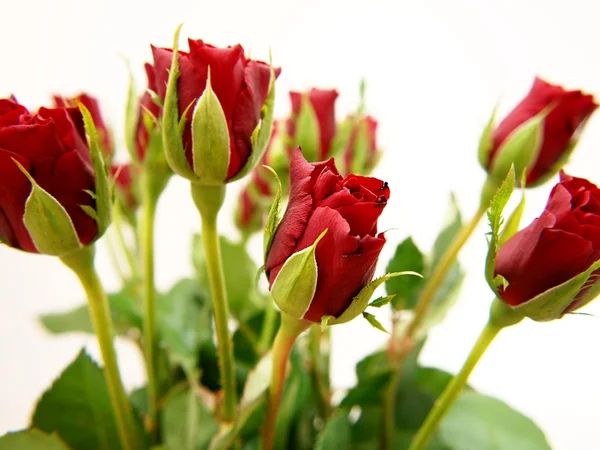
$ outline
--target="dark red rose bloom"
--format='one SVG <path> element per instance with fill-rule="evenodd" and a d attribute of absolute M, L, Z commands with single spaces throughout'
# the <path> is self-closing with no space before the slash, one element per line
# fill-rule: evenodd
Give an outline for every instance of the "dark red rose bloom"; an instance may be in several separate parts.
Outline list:
<path fill-rule="evenodd" d="M 274 237 L 266 262 L 266 273 L 272 285 L 283 265 L 292 254 L 310 246 L 324 230 L 329 229 L 317 246 L 315 254 L 318 270 L 318 280 L 315 294 L 304 318 L 319 323 L 324 315 L 329 315 L 337 317 L 343 313 L 363 287 L 370 282 L 374 274 L 378 257 L 385 242 L 383 233 L 377 234 L 377 221 L 389 198 L 390 192 L 387 184 L 375 178 L 352 175 L 341 177 L 332 158 L 326 162 L 307 163 L 299 149 L 293 153 L 290 170 L 291 191 L 287 209 Z"/>
<path fill-rule="evenodd" d="M 77 101 L 81 102 L 89 111 L 91 115 L 98 134 L 99 140 L 104 154 L 109 157 L 113 155 L 114 151 L 110 130 L 106 124 L 102 116 L 99 103 L 97 99 L 85 93 L 82 93 L 74 97 L 68 98 L 55 95 L 53 98 L 56 108 L 64 108 L 68 107 L 73 108 L 77 108 Z"/>
<path fill-rule="evenodd" d="M 352 170 L 352 164 L 355 154 L 355 148 L 357 137 L 361 127 L 364 126 L 366 130 L 368 141 L 367 155 L 361 170 L 366 173 L 370 172 L 374 168 L 377 158 L 377 146 L 376 135 L 378 122 L 373 117 L 369 116 L 365 116 L 359 120 L 352 130 L 349 141 L 343 156 L 346 173 L 350 173 Z M 352 116 L 348 119 L 352 120 Z"/>
<path fill-rule="evenodd" d="M 339 93 L 335 90 L 327 90 L 312 88 L 308 93 L 290 92 L 292 111 L 291 117 L 288 121 L 288 134 L 294 139 L 296 132 L 296 119 L 301 109 L 302 99 L 303 95 L 307 95 L 316 115 L 319 127 L 320 137 L 319 159 L 324 159 L 330 156 L 331 146 L 334 137 L 336 133 L 335 102 Z"/>
<path fill-rule="evenodd" d="M 111 166 L 110 171 L 111 177 L 116 177 L 115 182 L 117 193 L 123 201 L 124 205 L 131 210 L 135 210 L 139 206 L 137 198 L 134 191 L 135 189 L 135 181 L 137 177 L 136 167 L 129 163 L 117 165 L 117 164 Z"/>
<path fill-rule="evenodd" d="M 140 161 L 144 160 L 147 148 L 149 144 L 149 134 L 143 119 L 144 114 L 150 114 L 158 119 L 161 114 L 161 107 L 152 97 L 149 91 L 157 92 L 157 88 L 154 69 L 152 65 L 148 63 L 145 64 L 145 69 L 148 81 L 148 87 L 141 97 L 139 104 L 139 109 L 136 136 L 136 146 L 138 157 Z"/>
<path fill-rule="evenodd" d="M 495 271 L 506 279 L 510 285 L 501 293 L 501 299 L 511 306 L 517 306 L 587 270 L 593 263 L 600 259 L 600 191 L 595 185 L 584 179 L 572 177 L 561 171 L 561 181 L 553 188 L 544 212 L 527 227 L 517 233 L 502 246 L 497 256 Z M 578 305 L 576 300 L 565 312 L 573 309 Z"/>
<path fill-rule="evenodd" d="M 584 94 L 580 91 L 567 91 L 561 87 L 548 83 L 537 76 L 528 95 L 504 118 L 492 134 L 493 146 L 489 156 L 488 168 L 490 167 L 497 152 L 510 135 L 514 131 L 521 125 L 548 107 L 552 108 L 544 120 L 543 131 L 543 140 L 539 155 L 533 167 L 528 170 L 527 184 L 533 184 L 552 170 L 561 157 L 569 148 L 576 133 L 596 108 L 598 106 L 595 102 L 593 96 Z"/>
<path fill-rule="evenodd" d="M 31 252 L 38 252 L 23 222 L 23 218 L 26 202 L 31 191 L 31 184 L 13 160 L 18 161 L 29 173 L 37 183 L 60 203 L 70 216 L 81 243 L 85 245 L 91 242 L 96 236 L 98 228 L 96 222 L 84 212 L 80 205 L 96 206 L 94 200 L 85 190 L 95 192 L 95 183 L 94 172 L 91 164 L 82 116 L 77 108 L 40 108 L 36 114 L 30 114 L 28 110 L 13 99 L 0 99 L 0 240 L 13 247 Z"/>
<path fill-rule="evenodd" d="M 246 59 L 241 45 L 219 49 L 200 40 L 189 40 L 189 52 L 179 51 L 178 103 L 180 116 L 188 109 L 183 141 L 189 163 L 193 168 L 191 125 L 193 107 L 187 108 L 200 98 L 205 89 L 209 65 L 211 72 L 211 85 L 223 109 L 229 130 L 230 144 L 230 158 L 227 176 L 227 181 L 235 176 L 244 166 L 252 152 L 251 137 L 261 118 L 260 113 L 268 95 L 270 80 L 270 66 L 264 62 Z M 164 101 L 168 80 L 168 73 L 172 60 L 172 49 L 152 47 L 154 62 L 155 80 L 158 94 Z M 277 68 L 276 75 L 281 71 Z"/>

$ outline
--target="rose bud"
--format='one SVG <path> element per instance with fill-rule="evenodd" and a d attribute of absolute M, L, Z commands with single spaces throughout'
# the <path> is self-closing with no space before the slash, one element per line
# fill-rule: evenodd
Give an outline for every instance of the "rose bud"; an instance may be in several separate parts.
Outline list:
<path fill-rule="evenodd" d="M 586 304 L 596 296 L 599 288 L 597 271 L 600 267 L 600 190 L 586 179 L 571 177 L 561 171 L 560 181 L 553 189 L 543 213 L 528 226 L 515 234 L 501 247 L 496 257 L 495 274 L 503 277 L 509 285 L 499 288 L 498 297 L 515 310 L 535 320 L 544 321 L 555 319 Z"/>
<path fill-rule="evenodd" d="M 102 116 L 98 100 L 95 98 L 85 93 L 82 93 L 76 96 L 68 98 L 60 96 L 53 96 L 55 107 L 60 108 L 64 108 L 68 107 L 73 108 L 78 108 L 78 102 L 84 105 L 89 111 L 91 115 L 98 134 L 99 139 L 103 154 L 106 155 L 106 158 L 110 159 L 114 153 L 114 149 L 111 136 L 111 132 L 104 120 Z"/>
<path fill-rule="evenodd" d="M 503 180 L 514 163 L 518 181 L 523 171 L 527 169 L 526 178 L 526 186 L 540 185 L 559 172 L 573 150 L 585 124 L 597 105 L 592 95 L 587 95 L 579 91 L 568 91 L 559 86 L 553 85 L 537 77 L 531 89 L 525 98 L 494 129 L 494 116 L 487 126 L 480 143 L 479 158 L 481 164 L 495 180 Z"/>
<path fill-rule="evenodd" d="M 270 136 L 273 118 L 274 81 L 279 72 L 263 62 L 247 59 L 241 46 L 218 48 L 198 40 L 189 40 L 189 52 L 177 51 L 179 29 L 176 34 L 174 50 L 152 47 L 158 95 L 164 100 L 163 122 L 165 154 L 173 170 L 198 185 L 219 186 L 240 178 L 249 172 L 261 158 Z"/>
<path fill-rule="evenodd" d="M 271 224 L 271 214 L 266 228 L 274 232 L 273 239 L 266 238 L 266 259 L 265 270 L 274 300 L 283 312 L 296 318 L 319 323 L 328 318 L 330 324 L 346 322 L 364 311 L 366 303 L 360 307 L 352 304 L 368 286 L 371 294 L 373 283 L 369 284 L 373 276 L 378 258 L 385 241 L 383 233 L 377 233 L 377 221 L 389 198 L 390 192 L 387 184 L 377 179 L 353 175 L 341 177 L 332 158 L 326 162 L 308 163 L 298 148 L 292 156 L 290 171 L 290 199 L 285 213 L 275 232 Z"/>
<path fill-rule="evenodd" d="M 0 226 L 0 241 L 12 247 L 30 252 L 61 256 L 90 244 L 103 234 L 110 220 L 110 202 L 107 177 L 91 115 L 83 106 L 81 110 L 74 108 L 41 108 L 34 115 L 13 99 L 1 99 L 0 104 Z M 90 147 L 86 139 L 86 129 L 90 139 Z"/>
<path fill-rule="evenodd" d="M 345 120 L 345 126 L 352 127 L 348 141 L 343 154 L 345 173 L 356 173 L 369 174 L 377 164 L 380 154 L 377 148 L 376 139 L 377 121 L 370 116 L 364 116 L 357 121 L 352 115 Z"/>
<path fill-rule="evenodd" d="M 295 92 L 290 92 L 292 111 L 291 117 L 287 124 L 287 131 L 291 139 L 291 147 L 300 146 L 308 161 L 322 160 L 331 156 L 333 139 L 336 133 L 335 102 L 339 93 L 335 90 L 326 90 L 314 88 L 305 93 Z"/>
<path fill-rule="evenodd" d="M 138 171 L 135 166 L 129 163 L 124 164 L 115 164 L 111 166 L 110 171 L 111 177 L 113 177 L 115 182 L 115 190 L 117 198 L 126 211 L 134 212 L 138 208 L 139 204 L 137 190 L 137 185 Z"/>

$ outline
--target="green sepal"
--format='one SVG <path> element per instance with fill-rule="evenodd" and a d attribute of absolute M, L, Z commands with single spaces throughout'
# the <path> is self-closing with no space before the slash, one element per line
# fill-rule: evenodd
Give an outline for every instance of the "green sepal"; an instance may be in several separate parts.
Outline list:
<path fill-rule="evenodd" d="M 489 166 L 489 159 L 491 151 L 493 147 L 493 140 L 492 136 L 495 128 L 495 124 L 497 109 L 497 105 L 496 105 L 488 122 L 484 129 L 481 137 L 479 143 L 478 152 L 478 156 L 479 162 L 483 168 L 487 170 Z"/>
<path fill-rule="evenodd" d="M 540 177 L 527 185 L 529 187 L 534 187 L 539 186 L 543 184 L 547 181 L 555 176 L 567 163 L 570 157 L 578 143 L 578 138 L 573 138 L 570 143 L 551 168 L 543 173 Z"/>
<path fill-rule="evenodd" d="M 274 175 L 277 182 L 277 191 L 269 212 L 265 225 L 263 237 L 263 243 L 264 259 L 265 263 L 275 234 L 281 220 L 281 206 L 283 193 L 281 181 L 276 171 L 272 168 L 265 165 L 264 167 Z"/>
<path fill-rule="evenodd" d="M 91 115 L 89 111 L 82 103 L 78 102 L 79 109 L 82 115 L 88 140 L 88 144 L 90 151 L 90 158 L 94 169 L 95 185 L 95 219 L 98 229 L 95 240 L 102 236 L 110 224 L 113 200 L 113 196 L 109 187 L 109 178 L 108 173 L 99 143 L 96 129 Z"/>
<path fill-rule="evenodd" d="M 275 82 L 276 78 L 274 69 L 271 65 L 271 71 L 269 89 L 267 97 L 261 111 L 261 120 L 251 135 L 252 151 L 244 167 L 229 181 L 235 181 L 245 176 L 253 169 L 263 156 L 267 147 L 272 132 L 274 111 L 275 93 Z"/>
<path fill-rule="evenodd" d="M 371 325 L 375 328 L 385 333 L 390 334 L 389 333 L 383 326 L 375 317 L 375 316 L 367 312 L 363 312 L 362 314 L 363 316 L 369 323 Z"/>
<path fill-rule="evenodd" d="M 330 325 L 340 324 L 348 322 L 364 312 L 375 290 L 383 283 L 392 278 L 400 276 L 411 275 L 422 277 L 422 275 L 416 272 L 410 271 L 404 271 L 402 272 L 398 272 L 388 273 L 372 281 L 360 291 L 358 295 L 353 300 L 349 307 L 337 318 L 329 322 Z"/>
<path fill-rule="evenodd" d="M 598 283 L 598 275 L 592 273 L 600 268 L 600 261 L 597 261 L 585 271 L 565 282 L 542 293 L 530 300 L 520 305 L 512 308 L 513 310 L 533 320 L 542 322 L 554 320 L 560 318 L 565 314 L 565 310 L 575 301 L 577 301 L 577 308 L 581 308 L 595 298 L 600 292 L 600 283 Z M 582 290 L 587 288 L 588 290 L 582 295 L 578 296 Z"/>
<path fill-rule="evenodd" d="M 497 289 L 501 284 L 505 284 L 503 277 L 494 277 L 496 256 L 499 247 L 500 235 L 500 228 L 502 224 L 502 213 L 511 196 L 515 186 L 515 173 L 514 166 L 511 166 L 505 179 L 496 192 L 492 200 L 487 214 L 489 223 L 491 230 L 489 234 L 488 250 L 486 259 L 485 270 L 485 276 L 488 283 L 496 295 Z"/>
<path fill-rule="evenodd" d="M 499 237 L 498 246 L 499 248 L 518 231 L 519 227 L 525 208 L 526 201 L 525 190 L 523 180 L 525 178 L 523 175 L 521 184 L 522 188 L 522 194 L 520 202 L 517 206 L 513 211 L 506 222 Z"/>
<path fill-rule="evenodd" d="M 35 246 L 39 253 L 54 256 L 61 256 L 76 250 L 82 247 L 75 229 L 70 217 L 65 209 L 55 198 L 42 188 L 38 184 L 29 173 L 14 157 L 13 161 L 28 179 L 33 186 L 25 205 L 23 220 L 25 226 Z"/>
<path fill-rule="evenodd" d="M 191 125 L 192 137 L 193 169 L 198 179 L 197 183 L 204 185 L 224 185 L 227 177 L 230 157 L 230 144 L 227 120 L 220 102 L 212 88 L 211 79 L 211 71 L 209 66 L 208 70 L 206 86 L 203 93 L 197 102 L 193 112 Z"/>
<path fill-rule="evenodd" d="M 173 44 L 173 58 L 169 74 L 162 118 L 163 144 L 166 158 L 169 165 L 174 172 L 187 179 L 193 181 L 197 181 L 197 177 L 188 162 L 183 144 L 183 129 L 179 127 L 180 122 L 179 115 L 177 85 L 180 72 L 179 73 L 178 48 L 180 31 L 182 26 L 180 23 L 175 32 Z M 182 118 L 185 120 L 185 113 Z"/>
<path fill-rule="evenodd" d="M 338 125 L 336 133 L 332 141 L 330 154 L 325 156 L 337 158 L 335 159 L 341 158 L 348 146 L 351 138 L 352 132 L 357 123 L 357 116 L 349 115 Z M 350 168 L 345 168 L 345 170 L 350 170 Z"/>
<path fill-rule="evenodd" d="M 297 319 L 303 319 L 311 304 L 316 288 L 318 275 L 317 264 L 315 256 L 316 247 L 328 230 L 326 228 L 315 241 L 312 245 L 290 256 L 285 262 L 272 285 L 271 293 L 274 300 L 281 311 L 291 317 Z"/>
<path fill-rule="evenodd" d="M 139 116 L 139 108 L 138 99 L 134 77 L 128 66 L 129 76 L 129 82 L 125 113 L 125 141 L 128 152 L 131 159 L 135 164 L 139 163 L 139 158 L 136 146 L 136 138 Z"/>
<path fill-rule="evenodd" d="M 320 328 L 322 333 L 325 332 L 326 328 L 328 325 L 330 320 L 335 319 L 335 316 L 327 315 L 326 315 L 321 318 Z"/>
<path fill-rule="evenodd" d="M 311 103 L 307 94 L 303 94 L 301 101 L 301 106 L 296 121 L 296 134 L 294 138 L 294 144 L 301 147 L 302 153 L 308 162 L 313 162 L 320 159 L 320 129 L 316 113 Z"/>
<path fill-rule="evenodd" d="M 521 125 L 509 135 L 499 148 L 489 171 L 491 176 L 497 180 L 505 179 L 512 164 L 516 172 L 519 176 L 528 168 L 532 168 L 538 157 L 543 141 L 543 134 L 544 120 L 550 110 L 547 108 L 542 111 Z"/>
<path fill-rule="evenodd" d="M 395 298 L 396 294 L 393 294 L 389 295 L 380 297 L 368 304 L 368 307 L 375 307 L 379 308 L 388 304 Z"/>

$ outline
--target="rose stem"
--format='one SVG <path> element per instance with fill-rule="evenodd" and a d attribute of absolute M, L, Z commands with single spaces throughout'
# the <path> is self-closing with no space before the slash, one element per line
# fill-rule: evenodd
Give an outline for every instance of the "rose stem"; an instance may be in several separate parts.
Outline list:
<path fill-rule="evenodd" d="M 320 327 L 312 327 L 308 335 L 309 343 L 310 371 L 313 379 L 313 383 L 316 388 L 316 397 L 319 411 L 324 421 L 328 419 L 330 412 L 329 390 L 322 370 L 321 357 L 321 343 L 322 333 Z"/>
<path fill-rule="evenodd" d="M 233 422 L 236 412 L 236 384 L 234 366 L 233 346 L 228 325 L 229 314 L 224 273 L 217 227 L 217 216 L 225 197 L 225 186 L 202 186 L 191 183 L 192 196 L 200 214 L 202 223 L 201 237 L 205 255 L 210 286 L 217 341 L 217 347 L 223 395 L 223 402 L 221 412 L 221 418 L 223 422 Z"/>
<path fill-rule="evenodd" d="M 265 309 L 265 313 L 260 335 L 257 346 L 257 349 L 260 354 L 264 354 L 268 351 L 274 335 L 275 331 L 276 324 L 277 318 L 277 312 L 273 304 L 267 303 Z"/>
<path fill-rule="evenodd" d="M 125 450 L 139 450 L 141 446 L 130 404 L 122 383 L 119 372 L 115 350 L 113 345 L 114 337 L 113 325 L 107 297 L 94 267 L 94 258 L 95 250 L 94 246 L 88 246 L 62 257 L 62 262 L 68 267 L 74 271 L 86 293 L 89 307 L 89 313 L 96 334 L 104 364 L 104 372 L 113 408 L 121 442 Z"/>
<path fill-rule="evenodd" d="M 143 293 L 144 315 L 143 340 L 148 382 L 147 388 L 148 392 L 149 416 L 148 428 L 151 435 L 155 437 L 157 423 L 159 390 L 157 376 L 157 349 L 156 312 L 156 296 L 154 266 L 154 230 L 156 210 L 158 199 L 165 185 L 156 179 L 150 168 L 146 167 L 142 173 L 142 186 L 143 192 L 141 230 L 141 253 L 143 264 Z"/>
<path fill-rule="evenodd" d="M 385 450 L 391 450 L 393 429 L 389 425 L 394 423 L 395 404 L 399 382 L 395 379 L 401 377 L 402 367 L 403 362 L 410 353 L 415 343 L 415 336 L 426 317 L 436 293 L 444 281 L 449 271 L 452 267 L 460 251 L 477 226 L 487 209 L 496 188 L 496 183 L 488 178 L 482 189 L 479 208 L 469 222 L 462 227 L 442 256 L 427 280 L 425 285 L 417 301 L 412 319 L 408 324 L 399 344 L 400 351 L 396 353 L 390 351 L 391 362 L 395 367 L 395 374 L 388 387 L 384 402 L 384 436 L 381 447 Z M 391 349 L 395 348 L 397 343 L 389 341 Z"/>
<path fill-rule="evenodd" d="M 122 215 L 121 206 L 116 202 L 113 209 L 113 222 L 117 238 L 122 251 L 126 258 L 130 271 L 130 276 L 134 279 L 138 279 L 138 266 L 136 262 L 132 252 L 130 248 L 127 244 L 124 237 L 122 229 Z"/>
<path fill-rule="evenodd" d="M 282 314 L 280 327 L 275 337 L 272 348 L 272 367 L 271 384 L 270 384 L 265 426 L 263 434 L 263 450 L 272 450 L 275 433 L 275 429 L 277 414 L 285 382 L 287 365 L 291 350 L 298 336 L 310 326 L 310 322 L 293 318 L 286 314 Z"/>
<path fill-rule="evenodd" d="M 490 309 L 490 318 L 478 338 L 460 371 L 448 384 L 439 398 L 435 402 L 426 419 L 413 440 L 409 450 L 422 450 L 426 448 L 443 418 L 464 388 L 471 373 L 493 340 L 502 329 L 520 322 L 524 318 L 513 311 L 500 300 L 495 298 Z"/>

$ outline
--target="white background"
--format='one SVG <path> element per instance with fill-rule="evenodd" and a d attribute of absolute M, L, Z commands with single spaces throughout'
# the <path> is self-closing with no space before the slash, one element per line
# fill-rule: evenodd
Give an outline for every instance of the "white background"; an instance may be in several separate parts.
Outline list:
<path fill-rule="evenodd" d="M 391 184 L 392 198 L 381 221 L 381 229 L 394 228 L 381 260 L 386 262 L 398 242 L 411 234 L 424 250 L 429 247 L 445 215 L 450 189 L 455 191 L 466 218 L 476 209 L 483 172 L 476 163 L 477 139 L 494 105 L 500 99 L 503 114 L 526 93 L 535 74 L 570 88 L 581 88 L 600 96 L 600 57 L 598 51 L 598 6 L 592 1 L 526 0 L 323 1 L 168 1 L 156 2 L 37 0 L 22 2 L 2 0 L 0 36 L 0 95 L 14 94 L 32 108 L 48 102 L 50 93 L 73 94 L 83 89 L 98 96 L 120 139 L 127 77 L 122 58 L 128 58 L 142 86 L 142 63 L 150 58 L 149 42 L 168 47 L 177 23 L 185 21 L 183 34 L 221 46 L 241 42 L 253 57 L 266 58 L 271 47 L 275 63 L 283 68 L 278 84 L 277 114 L 283 116 L 289 109 L 286 91 L 314 86 L 339 88 L 338 119 L 356 106 L 360 77 L 368 79 L 367 109 L 380 120 L 380 145 L 387 150 L 376 174 Z M 470 379 L 479 390 L 499 397 L 537 421 L 556 450 L 600 449 L 600 363 L 599 359 L 600 323 L 598 317 L 572 316 L 553 323 L 539 324 L 527 321 L 500 334 Z M 22 253 L 2 246 L 0 256 L 0 434 L 26 426 L 33 403 L 84 344 L 97 355 L 94 339 L 81 335 L 52 337 L 36 323 L 37 314 L 70 308 L 83 300 L 82 290 L 73 275 L 55 259 Z M 444 324 L 435 329 L 422 356 L 423 363 L 457 371 L 486 318 L 491 295 L 482 278 L 486 228 L 483 222 L 460 256 L 469 272 L 460 300 Z M 200 227 L 184 181 L 173 179 L 160 203 L 157 231 L 157 283 L 163 289 L 180 277 L 192 273 L 189 255 L 190 235 Z M 355 381 L 354 363 L 385 342 L 385 336 L 359 319 L 334 330 L 333 377 L 336 386 L 347 386 Z M 567 170 L 600 183 L 600 117 L 593 117 Z M 120 361 L 128 388 L 142 384 L 144 377 L 136 349 L 118 341 Z M 525 224 L 541 212 L 551 184 L 529 193 Z M 118 287 L 101 244 L 97 264 L 109 289 Z M 231 186 L 221 228 L 228 234 L 236 235 L 228 217 L 240 183 Z M 587 307 L 585 312 L 600 315 L 600 303 Z M 382 311 L 378 316 L 387 325 L 390 318 Z"/>

